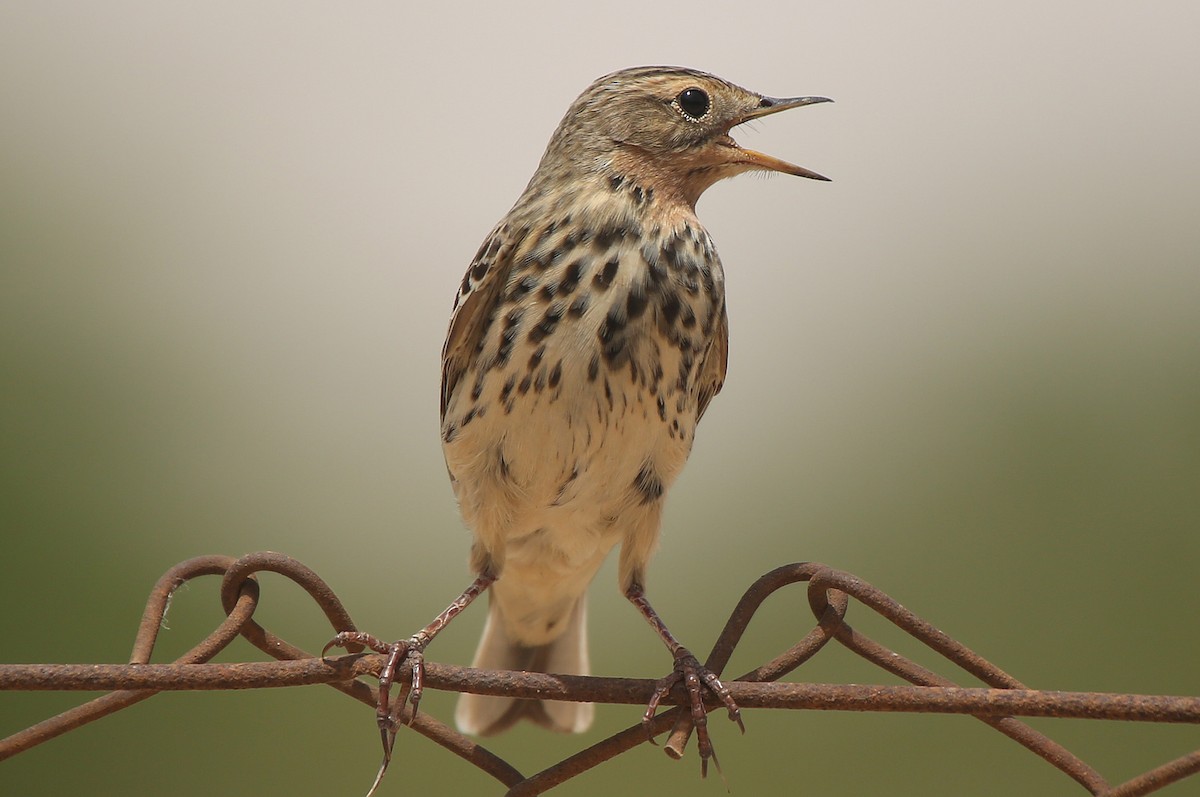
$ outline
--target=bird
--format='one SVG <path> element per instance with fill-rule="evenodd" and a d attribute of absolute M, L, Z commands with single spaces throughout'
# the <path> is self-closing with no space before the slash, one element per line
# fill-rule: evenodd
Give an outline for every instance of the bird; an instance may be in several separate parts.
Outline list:
<path fill-rule="evenodd" d="M 660 701 L 680 682 L 686 687 L 703 767 L 714 754 L 707 730 L 705 699 L 717 697 L 740 727 L 740 710 L 721 681 L 675 638 L 646 598 L 646 570 L 658 543 L 664 499 L 689 457 L 699 421 L 724 383 L 729 348 L 724 272 L 715 245 L 695 213 L 700 195 L 717 181 L 746 172 L 776 172 L 825 181 L 823 175 L 736 144 L 731 128 L 781 111 L 830 101 L 823 97 L 775 98 L 749 91 L 712 74 L 683 67 L 648 66 L 620 70 L 597 79 L 570 105 L 524 191 L 479 247 L 458 288 L 442 357 L 441 436 L 447 469 L 465 523 L 473 535 L 469 564 L 476 580 L 435 621 L 408 640 L 387 644 L 361 633 L 339 634 L 338 644 L 363 643 L 390 656 L 381 678 L 380 723 L 386 732 L 386 688 L 405 662 L 412 663 L 412 683 L 405 687 L 414 712 L 421 693 L 423 652 L 431 639 L 482 592 L 489 592 L 488 615 L 473 667 L 588 675 L 587 587 L 613 548 L 619 546 L 618 588 L 652 626 L 673 656 L 672 670 L 659 681 L 643 719 L 648 726 Z M 560 732 L 583 732 L 593 721 L 593 704 L 461 694 L 454 717 L 461 731 L 479 736 L 497 733 L 524 719 Z"/>

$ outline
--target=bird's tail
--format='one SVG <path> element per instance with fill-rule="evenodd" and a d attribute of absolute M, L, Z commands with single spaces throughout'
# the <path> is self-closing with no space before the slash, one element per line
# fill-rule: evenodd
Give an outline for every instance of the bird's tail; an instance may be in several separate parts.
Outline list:
<path fill-rule="evenodd" d="M 529 647 L 518 644 L 508 637 L 494 600 L 490 601 L 488 617 L 472 666 L 478 668 L 585 675 L 589 674 L 585 595 L 579 598 L 561 635 L 544 646 Z M 489 735 L 501 732 L 522 719 L 528 719 L 544 727 L 560 732 L 583 732 L 591 726 L 595 707 L 589 703 L 526 699 L 465 693 L 460 696 L 455 713 L 456 724 L 462 732 L 477 735 Z"/>

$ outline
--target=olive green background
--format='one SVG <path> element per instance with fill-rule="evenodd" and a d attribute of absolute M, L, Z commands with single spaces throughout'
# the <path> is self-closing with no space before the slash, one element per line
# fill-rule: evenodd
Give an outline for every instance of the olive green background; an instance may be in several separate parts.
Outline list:
<path fill-rule="evenodd" d="M 1194 2 L 606 3 L 572 9 L 556 4 L 254 3 L 8 2 L 0 8 L 0 662 L 119 662 L 126 657 L 146 591 L 165 568 L 194 554 L 284 550 L 324 575 L 363 627 L 390 638 L 410 634 L 467 584 L 467 543 L 446 478 L 437 435 L 438 358 L 454 289 L 480 240 L 521 191 L 565 107 L 596 75 L 655 61 L 703 68 L 765 94 L 827 94 L 837 104 L 797 110 L 736 132 L 739 142 L 831 175 L 833 183 L 747 177 L 713 187 L 699 208 L 726 262 L 732 335 L 728 383 L 707 414 L 689 467 L 672 492 L 649 594 L 679 637 L 702 653 L 745 586 L 778 563 L 816 559 L 859 574 L 1034 687 L 1200 695 L 1200 594 L 1200 111 Z M 371 711 L 323 687 L 273 691 L 166 694 L 0 764 L 2 794 L 363 794 L 379 757 Z M 747 711 L 745 737 L 719 718 L 713 733 L 733 793 L 1051 795 L 1083 794 L 1073 782 L 978 722 L 958 717 Z M 1117 781 L 1200 745 L 1198 729 L 1075 722 L 1038 722 Z M 610 565 L 591 591 L 593 661 L 597 673 L 659 677 L 670 659 L 617 589 Z M 558 790 L 562 795 L 725 793 L 721 781 L 646 745 Z M 427 741 L 406 733 L 381 794 L 499 794 L 500 788 Z M 488 744 L 530 772 L 637 720 L 637 707 L 601 707 L 595 729 L 576 739 L 523 728 Z M 729 668 L 741 672 L 775 654 L 810 627 L 802 589 L 767 604 Z M 266 576 L 261 619 L 313 651 L 331 632 L 297 589 Z M 185 650 L 221 617 L 212 578 L 175 596 L 159 661 Z M 10 733 L 83 699 L 84 694 L 0 694 L 0 733 Z M 810 681 L 895 682 L 832 649 L 793 676 Z M 485 612 L 470 610 L 430 650 L 435 661 L 468 662 Z M 856 606 L 855 624 L 918 654 Z M 449 718 L 453 697 L 431 693 L 423 707 Z M 224 658 L 262 658 L 241 643 Z M 1200 794 L 1195 780 L 1163 793 Z"/>

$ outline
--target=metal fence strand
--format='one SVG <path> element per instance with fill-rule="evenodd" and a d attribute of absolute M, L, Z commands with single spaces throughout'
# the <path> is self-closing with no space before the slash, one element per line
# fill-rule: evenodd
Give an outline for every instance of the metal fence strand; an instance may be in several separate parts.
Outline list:
<path fill-rule="evenodd" d="M 791 585 L 805 585 L 800 616 L 814 616 L 812 629 L 774 658 L 725 684 L 744 709 L 923 713 L 971 715 L 1022 745 L 1098 797 L 1141 797 L 1200 772 L 1200 750 L 1167 762 L 1112 788 L 1091 765 L 1017 717 L 1077 718 L 1104 721 L 1200 724 L 1200 697 L 1033 690 L 857 576 L 816 563 L 797 563 L 776 568 L 755 581 L 738 601 L 705 662 L 717 674 L 726 666 L 763 601 Z M 254 619 L 261 589 L 255 574 L 265 571 L 280 574 L 302 588 L 325 614 L 332 632 L 357 630 L 347 610 L 329 585 L 307 566 L 281 553 L 261 552 L 241 557 L 207 556 L 184 561 L 164 573 L 149 593 L 128 664 L 0 664 L 0 691 L 113 691 L 0 740 L 0 761 L 164 691 L 275 688 L 325 683 L 374 708 L 377 690 L 364 678 L 377 678 L 385 657 L 356 651 L 328 659 L 320 658 L 273 634 Z M 437 690 L 615 704 L 644 704 L 654 690 L 655 680 L 483 670 L 427 661 L 424 685 Z M 410 728 L 496 779 L 514 797 L 543 793 L 648 741 L 640 721 L 528 777 L 486 748 L 423 712 L 413 720 L 406 709 L 401 718 Z M 187 581 L 209 575 L 221 576 L 219 595 L 227 616 L 213 631 L 173 663 L 149 663 L 171 597 Z M 833 641 L 907 684 L 811 684 L 780 681 Z M 881 617 L 936 656 L 987 686 L 967 688 L 863 634 L 845 621 L 855 603 Z M 682 755 L 692 729 L 682 685 L 663 702 L 677 706 L 663 711 L 651 724 L 655 734 L 671 731 L 664 749 L 676 758 Z M 209 661 L 239 635 L 276 660 L 226 663 Z"/>

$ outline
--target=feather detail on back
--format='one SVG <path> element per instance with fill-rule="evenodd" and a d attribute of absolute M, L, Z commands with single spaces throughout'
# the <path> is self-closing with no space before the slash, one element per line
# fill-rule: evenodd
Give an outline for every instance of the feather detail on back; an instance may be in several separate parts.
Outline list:
<path fill-rule="evenodd" d="M 511 254 L 519 241 L 509 233 L 509 224 L 501 223 L 483 243 L 469 267 L 456 295 L 448 334 L 443 349 L 440 412 L 443 420 L 454 389 L 479 352 L 482 338 L 499 308 L 498 296 L 503 291 L 511 266 Z"/>
<path fill-rule="evenodd" d="M 727 369 L 729 340 L 728 339 L 728 319 L 724 304 L 722 303 L 713 340 L 700 368 L 698 380 L 697 423 L 703 416 L 711 400 L 723 387 Z"/>

